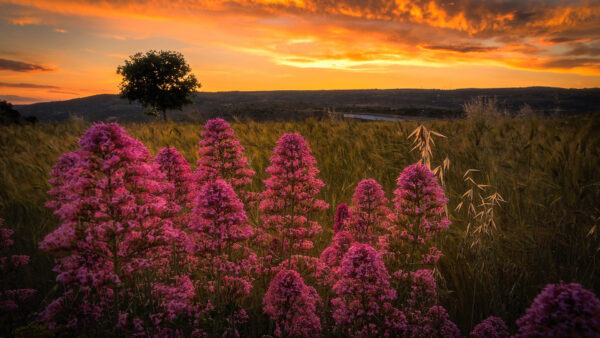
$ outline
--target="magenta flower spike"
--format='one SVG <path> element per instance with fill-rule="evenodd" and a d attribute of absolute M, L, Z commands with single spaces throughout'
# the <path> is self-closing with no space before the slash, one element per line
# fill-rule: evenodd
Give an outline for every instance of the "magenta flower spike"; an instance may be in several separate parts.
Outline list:
<path fill-rule="evenodd" d="M 170 255 L 171 246 L 182 233 L 173 226 L 171 219 L 181 208 L 170 200 L 168 194 L 174 189 L 172 183 L 168 182 L 144 145 L 131 137 L 116 123 L 99 123 L 90 128 L 79 140 L 80 149 L 61 157 L 51 173 L 50 183 L 54 187 L 48 192 L 53 199 L 47 205 L 59 216 L 61 224 L 57 229 L 47 235 L 40 244 L 41 249 L 59 253 L 54 271 L 58 273 L 57 281 L 65 287 L 65 293 L 47 306 L 39 317 L 51 327 L 61 322 L 74 330 L 88 326 L 112 328 L 117 324 L 121 311 L 142 300 L 135 298 L 139 276 L 151 274 L 158 280 L 168 277 L 168 265 L 164 264 Z"/>
<path fill-rule="evenodd" d="M 354 205 L 349 209 L 350 217 L 347 224 L 348 230 L 358 242 L 371 244 L 373 246 L 376 244 L 378 236 L 382 234 L 387 227 L 387 215 L 391 212 L 387 206 L 388 201 L 380 184 L 373 179 L 366 179 L 359 182 L 355 190 L 352 201 Z"/>
<path fill-rule="evenodd" d="M 214 308 L 215 320 L 227 319 L 219 325 L 226 328 L 226 333 L 236 335 L 236 327 L 247 319 L 244 309 L 240 307 L 239 299 L 251 293 L 254 272 L 258 269 L 258 260 L 255 254 L 248 248 L 243 243 L 253 235 L 253 229 L 249 224 L 243 205 L 231 186 L 224 179 L 216 179 L 205 183 L 200 189 L 196 199 L 189 227 L 192 233 L 191 237 L 190 250 L 199 258 L 198 272 L 202 272 L 201 283 L 209 295 L 209 299 Z"/>
<path fill-rule="evenodd" d="M 473 330 L 470 334 L 470 338 L 508 338 L 510 335 L 508 328 L 502 319 L 494 316 L 490 316 L 475 326 Z"/>
<path fill-rule="evenodd" d="M 245 203 L 254 201 L 255 196 L 249 190 L 249 186 L 255 173 L 249 166 L 247 158 L 243 154 L 244 148 L 236 137 L 234 131 L 226 121 L 220 118 L 216 118 L 206 122 L 202 135 L 202 139 L 199 143 L 199 159 L 197 162 L 198 167 L 194 173 L 195 179 L 199 189 L 206 182 L 220 178 L 228 182 Z"/>
<path fill-rule="evenodd" d="M 313 245 L 311 238 L 322 230 L 321 225 L 310 219 L 311 214 L 327 209 L 329 205 L 316 197 L 324 183 L 317 178 L 319 171 L 316 166 L 316 162 L 307 143 L 300 134 L 290 133 L 282 136 L 278 141 L 271 158 L 271 165 L 266 170 L 271 176 L 264 182 L 267 188 L 262 195 L 262 200 L 259 206 L 264 227 L 268 229 L 274 229 L 280 237 L 281 248 L 278 249 L 280 260 L 291 259 L 294 251 L 311 249 Z"/>
<path fill-rule="evenodd" d="M 244 206 L 230 185 L 225 181 L 220 178 L 214 181 L 208 182 L 202 186 L 196 199 L 192 217 L 190 223 L 189 228 L 200 236 L 197 249 L 201 252 L 207 250 L 218 255 L 224 250 L 231 247 L 236 243 L 248 239 L 252 234 L 252 228 L 247 224 L 248 220 L 244 210 Z"/>
<path fill-rule="evenodd" d="M 448 201 L 437 179 L 427 167 L 421 164 L 415 164 L 405 168 L 397 180 L 397 188 L 394 192 L 394 200 L 395 211 L 388 216 L 391 223 L 388 241 L 390 253 L 395 261 L 401 265 L 410 266 L 418 265 L 432 267 L 441 256 L 441 252 L 430 243 L 436 234 L 448 228 L 450 223 L 445 214 L 445 207 Z"/>
<path fill-rule="evenodd" d="M 396 299 L 396 292 L 390 285 L 390 277 L 383 262 L 381 255 L 369 245 L 357 243 L 352 246 L 345 255 L 338 271 L 338 280 L 332 289 L 338 296 L 330 301 L 333 309 L 333 319 L 344 335 L 359 337 L 400 335 L 406 330 L 406 319 L 402 312 L 393 306 L 390 302 Z"/>
<path fill-rule="evenodd" d="M 336 211 L 334 218 L 334 228 L 333 226 L 334 233 L 345 230 L 345 224 L 346 222 L 350 217 L 349 209 L 348 205 L 344 203 L 340 203 L 337 208 Z"/>
<path fill-rule="evenodd" d="M 159 170 L 166 176 L 167 180 L 174 185 L 174 189 L 170 195 L 170 199 L 181 206 L 189 205 L 191 201 L 191 195 L 194 191 L 194 182 L 192 172 L 189 163 L 177 149 L 173 147 L 164 147 L 156 155 L 155 160 L 158 165 Z"/>
<path fill-rule="evenodd" d="M 263 310 L 276 325 L 275 335 L 279 337 L 314 337 L 318 336 L 321 330 L 321 325 L 319 317 L 317 315 L 317 308 L 320 304 L 321 300 L 314 288 L 306 285 L 303 280 L 297 272 L 293 270 L 282 270 L 275 276 L 268 289 L 263 299 Z"/>
<path fill-rule="evenodd" d="M 535 298 L 523 317 L 517 320 L 518 333 L 514 337 L 600 337 L 600 301 L 594 293 L 584 288 L 578 283 L 562 283 L 556 284 L 550 284 Z"/>

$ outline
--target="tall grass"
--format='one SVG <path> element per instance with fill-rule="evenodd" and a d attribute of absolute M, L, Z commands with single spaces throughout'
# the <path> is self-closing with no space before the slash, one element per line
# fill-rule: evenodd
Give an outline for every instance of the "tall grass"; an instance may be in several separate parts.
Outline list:
<path fill-rule="evenodd" d="M 453 223 L 441 247 L 445 255 L 440 262 L 442 302 L 463 332 L 469 332 L 473 325 L 490 315 L 502 316 L 509 324 L 523 314 L 527 305 L 545 284 L 560 281 L 577 281 L 598 294 L 600 290 L 600 236 L 592 230 L 600 218 L 600 121 L 593 117 L 554 120 L 498 119 L 486 122 L 461 120 L 425 122 L 425 126 L 447 137 L 437 138 L 430 159 L 434 164 L 451 163 L 444 171 L 445 186 L 450 202 L 448 212 Z M 323 122 L 308 120 L 294 123 L 234 123 L 233 127 L 257 176 L 252 183 L 253 191 L 262 191 L 271 152 L 277 139 L 285 132 L 300 132 L 310 144 L 321 171 L 320 177 L 326 184 L 320 195 L 332 206 L 349 201 L 357 183 L 364 178 L 375 178 L 390 196 L 400 170 L 422 158 L 408 137 L 419 125 L 412 122 L 377 122 L 363 123 L 348 121 Z M 88 125 L 74 121 L 68 123 L 0 127 L 0 217 L 5 218 L 5 224 L 15 229 L 16 249 L 33 256 L 28 270 L 16 284 L 40 288 L 42 296 L 49 293 L 54 285 L 50 258 L 36 248 L 39 241 L 59 222 L 45 207 L 48 173 L 60 155 L 77 147 L 76 142 Z M 201 129 L 200 124 L 125 124 L 126 129 L 155 153 L 164 146 L 175 146 L 194 166 Z M 493 230 L 475 232 L 467 227 L 474 219 L 463 210 L 455 210 L 468 186 L 463 175 L 469 169 L 480 170 L 471 173 L 474 180 L 500 194 L 506 202 L 493 208 Z M 325 230 L 316 240 L 313 255 L 320 253 L 331 241 L 334 207 L 318 216 Z"/>

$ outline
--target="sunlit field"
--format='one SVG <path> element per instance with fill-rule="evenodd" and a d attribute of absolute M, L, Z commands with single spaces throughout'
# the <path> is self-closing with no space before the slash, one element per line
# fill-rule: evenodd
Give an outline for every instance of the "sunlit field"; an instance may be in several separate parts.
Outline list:
<path fill-rule="evenodd" d="M 435 303 L 444 307 L 463 335 L 467 336 L 479 322 L 490 316 L 502 317 L 511 334 L 517 332 L 516 320 L 523 316 L 535 297 L 549 284 L 576 282 L 596 294 L 600 293 L 600 124 L 597 115 L 572 118 L 542 119 L 508 119 L 428 121 L 423 124 L 433 140 L 429 165 L 449 202 L 438 218 L 447 214 L 451 224 L 427 241 L 443 253 L 439 261 L 431 266 L 437 287 Z M 65 285 L 56 281 L 57 275 L 52 269 L 55 259 L 66 253 L 38 249 L 43 239 L 60 225 L 62 221 L 44 204 L 53 198 L 46 193 L 51 189 L 50 172 L 61 155 L 79 148 L 78 141 L 92 125 L 74 120 L 63 123 L 0 127 L 0 218 L 4 219 L 3 227 L 14 229 L 14 246 L 2 249 L 8 254 L 31 255 L 31 260 L 9 279 L 3 279 L 4 288 L 34 288 L 38 292 L 7 319 L 1 319 L 2 331 L 23 336 L 69 334 L 69 323 L 61 323 L 52 329 L 37 319 L 47 305 L 65 292 Z M 391 213 L 398 177 L 405 168 L 424 159 L 412 133 L 420 124 L 415 122 L 382 122 L 320 121 L 310 119 L 303 122 L 277 123 L 233 122 L 231 126 L 254 174 L 247 191 L 259 193 L 266 191 L 265 182 L 271 175 L 266 170 L 278 139 L 286 133 L 297 133 L 303 136 L 312 151 L 319 173 L 316 177 L 325 183 L 316 196 L 330 206 L 309 216 L 323 227 L 312 239 L 314 247 L 301 254 L 318 259 L 333 240 L 335 208 L 342 202 L 352 206 L 355 189 L 361 180 L 371 178 L 381 184 Z M 154 156 L 165 146 L 175 147 L 195 170 L 204 125 L 170 123 L 122 124 L 129 136 L 142 142 Z M 274 274 L 252 273 L 252 290 L 235 300 L 237 306 L 244 309 L 248 316 L 233 328 L 242 336 L 273 335 L 280 324 L 265 312 L 263 300 Z M 297 268 L 307 287 L 314 287 L 322 301 L 315 308 L 322 336 L 345 336 L 347 331 L 334 320 L 331 300 L 339 295 L 308 268 Z M 205 312 L 194 326 L 209 335 L 234 334 L 224 314 Z M 144 333 L 150 335 L 157 334 L 145 313 L 149 310 L 132 306 L 120 309 L 141 318 L 145 329 L 136 332 L 135 324 L 120 334 Z M 246 203 L 245 208 L 249 225 L 254 229 L 264 228 L 264 212 L 256 204 Z M 258 240 L 242 242 L 260 257 L 267 253 Z M 206 279 L 200 267 L 192 267 L 189 276 L 200 283 Z M 112 330 L 87 324 L 91 336 Z M 197 292 L 195 301 L 205 304 L 211 293 Z M 170 328 L 187 330 L 189 325 L 174 319 Z M 193 208 L 187 204 L 180 213 L 194 215 Z M 390 276 L 397 268 L 385 258 Z M 400 330 L 391 330 L 391 336 L 400 335 Z M 277 264 L 286 264 L 286 255 Z"/>

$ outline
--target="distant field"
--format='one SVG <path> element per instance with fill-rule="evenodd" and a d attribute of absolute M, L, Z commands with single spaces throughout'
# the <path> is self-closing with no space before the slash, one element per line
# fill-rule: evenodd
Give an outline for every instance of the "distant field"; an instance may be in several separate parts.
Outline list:
<path fill-rule="evenodd" d="M 423 122 L 427 127 L 448 137 L 435 139 L 434 164 L 438 164 L 448 155 L 450 168 L 446 175 L 446 188 L 452 225 L 442 243 L 441 279 L 442 301 L 463 333 L 468 333 L 473 325 L 490 315 L 501 316 L 511 326 L 544 285 L 561 281 L 577 281 L 600 295 L 600 229 L 590 230 L 600 225 L 600 121 L 597 117 L 584 116 L 577 118 L 550 120 L 525 120 L 507 119 L 484 122 L 457 120 Z M 322 122 L 310 119 L 304 122 L 233 123 L 233 127 L 243 146 L 252 168 L 257 172 L 253 185 L 255 191 L 262 191 L 270 155 L 278 137 L 289 131 L 301 133 L 311 146 L 321 171 L 320 177 L 326 184 L 320 194 L 332 207 L 319 217 L 326 228 L 317 240 L 313 255 L 320 253 L 331 242 L 334 207 L 341 202 L 349 202 L 356 184 L 363 178 L 373 178 L 380 182 L 390 197 L 400 170 L 419 159 L 407 137 L 418 126 L 418 122 Z M 39 287 L 43 296 L 54 287 L 50 258 L 36 248 L 39 241 L 59 223 L 45 206 L 48 174 L 59 155 L 77 148 L 77 140 L 90 125 L 84 123 L 66 122 L 28 126 L 0 127 L 0 217 L 6 219 L 5 224 L 15 229 L 18 249 L 32 255 L 32 261 L 19 284 Z M 477 251 L 471 245 L 475 239 L 465 237 L 466 221 L 465 214 L 454 210 L 466 188 L 462 175 L 470 168 L 482 170 L 474 174 L 475 179 L 490 186 L 489 192 L 498 191 L 506 201 L 496 212 L 497 228 Z M 194 167 L 202 124 L 141 124 L 129 123 L 124 125 L 132 136 L 142 141 L 154 154 L 165 145 L 175 146 Z"/>
<path fill-rule="evenodd" d="M 279 121 L 302 120 L 309 117 L 320 118 L 326 117 L 329 110 L 341 113 L 385 115 L 403 115 L 436 118 L 454 118 L 463 116 L 463 104 L 473 98 L 482 96 L 496 99 L 500 109 L 515 113 L 526 104 L 536 113 L 542 115 L 566 115 L 585 114 L 600 111 L 600 88 L 580 89 L 572 89 L 545 87 L 526 87 L 524 88 L 498 88 L 439 90 L 434 89 L 338 90 L 259 91 L 207 92 L 199 92 L 194 96 L 192 104 L 185 107 L 183 111 L 173 111 L 168 114 L 175 120 L 190 122 L 201 122 L 207 119 L 217 117 L 248 119 L 255 121 Z M 152 122 L 152 117 L 144 115 L 142 107 L 137 103 L 129 104 L 127 100 L 120 99 L 118 95 L 103 94 L 63 101 L 16 106 L 23 116 L 35 116 L 41 121 L 66 121 L 72 116 L 77 116 L 89 121 Z"/>

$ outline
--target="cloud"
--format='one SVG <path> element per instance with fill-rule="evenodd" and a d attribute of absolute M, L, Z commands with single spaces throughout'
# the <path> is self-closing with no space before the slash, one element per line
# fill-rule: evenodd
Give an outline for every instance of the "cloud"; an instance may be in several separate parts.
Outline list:
<path fill-rule="evenodd" d="M 13 18 L 11 21 L 12 24 L 21 26 L 28 25 L 38 25 L 42 22 L 40 18 L 32 17 L 16 17 L 18 18 Z"/>
<path fill-rule="evenodd" d="M 555 68 L 569 69 L 576 68 L 591 68 L 600 69 L 600 60 L 596 58 L 555 58 L 542 63 L 544 67 Z"/>
<path fill-rule="evenodd" d="M 437 50 L 455 52 L 461 53 L 482 52 L 486 52 L 496 50 L 498 49 L 495 47 L 490 47 L 474 45 L 467 45 L 456 44 L 454 45 L 425 45 L 421 47 L 431 50 Z"/>
<path fill-rule="evenodd" d="M 12 83 L 0 82 L 0 87 L 17 88 L 39 89 L 60 89 L 60 87 L 48 85 L 43 85 L 28 83 Z"/>
<path fill-rule="evenodd" d="M 52 93 L 60 94 L 75 95 L 79 95 L 79 93 L 75 92 L 60 90 L 50 90 L 47 92 Z"/>
<path fill-rule="evenodd" d="M 19 61 L 4 59 L 0 58 L 0 71 L 5 71 L 26 72 L 47 71 L 51 71 L 54 69 L 40 65 Z"/>
<path fill-rule="evenodd" d="M 0 95 L 0 100 L 4 100 L 13 103 L 18 103 L 16 104 L 25 103 L 32 103 L 42 101 L 42 99 L 38 98 L 27 97 L 16 95 Z"/>

